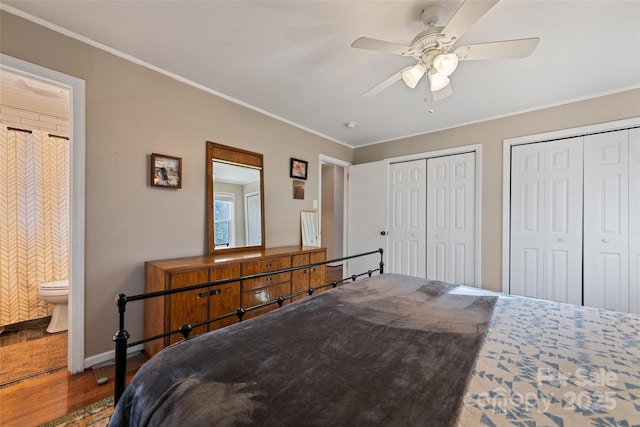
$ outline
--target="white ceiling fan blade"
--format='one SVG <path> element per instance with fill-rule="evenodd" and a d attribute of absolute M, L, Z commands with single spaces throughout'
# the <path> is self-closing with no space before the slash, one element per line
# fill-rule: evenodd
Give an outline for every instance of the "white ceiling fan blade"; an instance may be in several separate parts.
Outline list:
<path fill-rule="evenodd" d="M 412 66 L 408 66 L 371 88 L 361 95 L 365 97 L 370 97 L 376 95 L 389 87 L 393 84 L 402 79 L 402 73 L 412 68 Z"/>
<path fill-rule="evenodd" d="M 460 38 L 464 32 L 465 32 L 497 3 L 498 3 L 498 0 L 486 1 L 466 0 L 457 11 L 441 32 L 444 36 L 445 43 L 452 42 Z"/>
<path fill-rule="evenodd" d="M 538 44 L 540 39 L 536 37 L 532 38 L 493 42 L 459 47 L 454 51 L 460 60 L 474 60 L 524 58 L 527 57 L 534 51 Z"/>
<path fill-rule="evenodd" d="M 378 51 L 388 53 L 396 54 L 404 56 L 412 56 L 413 52 L 410 47 L 394 43 L 381 40 L 364 37 L 360 37 L 354 41 L 350 47 L 357 48 Z"/>
<path fill-rule="evenodd" d="M 452 89 L 451 84 L 449 84 L 442 89 L 438 91 L 432 92 L 433 101 L 436 102 L 441 100 L 444 99 L 449 96 L 453 93 Z"/>

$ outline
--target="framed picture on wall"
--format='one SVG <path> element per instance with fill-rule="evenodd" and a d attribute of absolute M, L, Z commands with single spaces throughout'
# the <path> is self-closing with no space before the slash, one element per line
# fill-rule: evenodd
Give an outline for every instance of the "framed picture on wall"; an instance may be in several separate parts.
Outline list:
<path fill-rule="evenodd" d="M 308 163 L 307 161 L 291 158 L 290 161 L 290 177 L 300 179 L 307 180 L 307 173 Z"/>
<path fill-rule="evenodd" d="M 169 188 L 181 188 L 182 181 L 181 176 L 182 169 L 181 162 L 181 158 L 155 153 L 151 153 L 151 169 L 150 184 L 153 186 Z"/>
<path fill-rule="evenodd" d="M 304 199 L 305 187 L 305 181 L 293 180 L 293 198 L 295 199 L 299 199 L 303 200 Z"/>

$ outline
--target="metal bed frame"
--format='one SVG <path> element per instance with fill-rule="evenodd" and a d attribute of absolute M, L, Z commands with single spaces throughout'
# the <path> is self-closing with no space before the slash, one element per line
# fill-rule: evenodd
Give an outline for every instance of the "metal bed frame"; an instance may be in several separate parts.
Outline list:
<path fill-rule="evenodd" d="M 241 322 L 246 313 L 276 304 L 281 307 L 287 299 L 305 294 L 312 295 L 315 290 L 330 287 L 334 288 L 340 283 L 351 281 L 355 281 L 358 277 L 365 276 L 371 277 L 374 271 L 384 275 L 383 248 L 377 250 L 321 262 L 250 275 L 243 276 L 184 287 L 134 295 L 118 294 L 115 299 L 119 314 L 119 328 L 113 337 L 115 344 L 115 369 L 114 406 L 117 404 L 126 387 L 127 363 L 127 349 L 144 343 L 176 334 L 181 334 L 184 340 L 189 339 L 189 335 L 193 328 L 205 325 L 234 316 Z M 315 287 L 310 287 L 306 290 L 294 293 L 254 306 L 246 308 L 240 307 L 236 311 L 219 316 L 209 320 L 193 324 L 186 324 L 177 329 L 157 335 L 132 342 L 128 342 L 130 336 L 125 327 L 125 313 L 127 303 L 142 300 L 226 284 L 243 280 L 256 278 L 318 266 L 370 255 L 380 253 L 380 259 L 378 268 L 337 280 Z"/>

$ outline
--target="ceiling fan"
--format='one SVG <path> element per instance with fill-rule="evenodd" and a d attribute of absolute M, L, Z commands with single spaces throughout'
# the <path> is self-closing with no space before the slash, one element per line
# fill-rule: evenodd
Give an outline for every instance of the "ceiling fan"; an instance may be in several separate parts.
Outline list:
<path fill-rule="evenodd" d="M 410 88 L 414 88 L 425 74 L 434 100 L 440 100 L 451 94 L 450 81 L 449 77 L 455 70 L 459 61 L 470 60 L 525 58 L 533 52 L 539 41 L 539 37 L 483 43 L 456 47 L 451 54 L 450 51 L 461 36 L 496 4 L 499 0 L 485 1 L 468 0 L 463 3 L 444 27 L 438 25 L 443 13 L 443 7 L 438 4 L 430 4 L 421 12 L 420 19 L 428 28 L 418 34 L 408 46 L 366 37 L 360 37 L 352 43 L 351 47 L 395 54 L 414 58 L 418 60 L 417 64 L 406 67 L 365 92 L 362 96 L 374 96 L 401 79 Z"/>

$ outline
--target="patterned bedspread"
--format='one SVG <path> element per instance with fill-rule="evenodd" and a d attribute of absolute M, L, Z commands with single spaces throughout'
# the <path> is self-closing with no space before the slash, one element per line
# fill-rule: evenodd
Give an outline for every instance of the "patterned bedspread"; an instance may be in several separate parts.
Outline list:
<path fill-rule="evenodd" d="M 489 330 L 479 354 L 464 398 L 459 424 L 466 427 L 481 426 L 640 426 L 640 316 L 547 301 L 502 295 L 497 302 Z"/>

